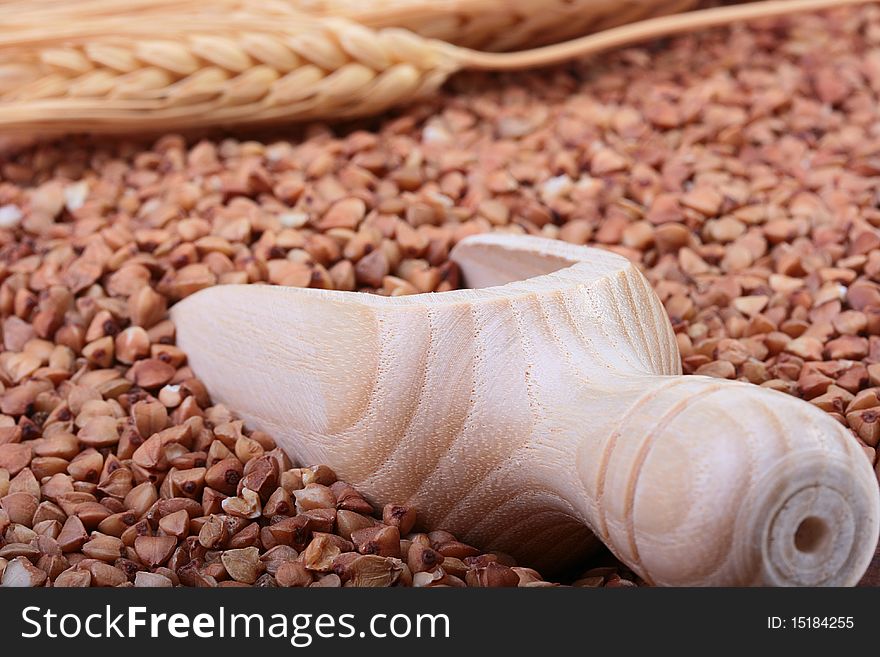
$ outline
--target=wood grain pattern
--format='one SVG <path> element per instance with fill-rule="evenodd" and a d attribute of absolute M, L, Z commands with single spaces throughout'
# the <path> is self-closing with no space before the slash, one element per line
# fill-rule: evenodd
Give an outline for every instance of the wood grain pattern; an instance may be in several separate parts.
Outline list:
<path fill-rule="evenodd" d="M 477 545 L 509 551 L 527 564 L 558 569 L 582 557 L 598 538 L 650 583 L 670 585 L 856 584 L 877 544 L 880 506 L 875 475 L 854 438 L 828 415 L 798 399 L 749 384 L 681 374 L 675 338 L 663 307 L 640 272 L 627 260 L 604 251 L 530 237 L 495 235 L 468 237 L 452 253 L 471 289 L 394 298 L 343 292 L 266 286 L 224 286 L 203 290 L 172 308 L 180 345 L 216 400 L 226 403 L 252 426 L 270 432 L 293 457 L 304 463 L 326 463 L 375 500 L 413 503 L 429 527 L 445 527 Z"/>

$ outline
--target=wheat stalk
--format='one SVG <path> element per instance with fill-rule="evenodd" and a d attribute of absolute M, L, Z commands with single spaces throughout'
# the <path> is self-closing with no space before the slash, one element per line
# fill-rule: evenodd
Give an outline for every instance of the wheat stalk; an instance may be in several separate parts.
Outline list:
<path fill-rule="evenodd" d="M 71 21 L 47 28 L 20 23 L 15 29 L 0 31 L 0 130 L 115 131 L 184 129 L 197 126 L 366 116 L 431 93 L 452 73 L 461 69 L 506 70 L 543 66 L 660 36 L 754 18 L 868 2 L 872 0 L 774 0 L 755 4 L 718 8 L 650 19 L 556 45 L 514 53 L 488 53 L 461 48 L 398 28 L 372 29 L 345 19 L 317 17 L 286 10 L 271 18 L 238 11 L 143 16 L 139 20 L 99 14 L 86 23 Z"/>

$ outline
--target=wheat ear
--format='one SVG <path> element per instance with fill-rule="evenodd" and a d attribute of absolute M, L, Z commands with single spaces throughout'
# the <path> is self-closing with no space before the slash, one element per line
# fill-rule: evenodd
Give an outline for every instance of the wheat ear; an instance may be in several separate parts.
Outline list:
<path fill-rule="evenodd" d="M 402 27 L 425 37 L 438 39 L 460 46 L 490 51 L 511 50 L 548 44 L 647 18 L 680 12 L 700 6 L 700 0 L 343 0 L 266 0 L 259 5 L 260 15 L 287 15 L 294 13 L 345 18 L 372 28 Z M 0 3 L 0 24 L 8 26 L 35 27 L 60 21 L 87 20 L 121 14 L 138 18 L 172 12 L 193 14 L 193 0 L 42 0 L 36 4 L 31 0 L 8 0 Z M 218 15 L 247 8 L 246 0 L 216 0 L 198 5 L 198 15 Z"/>
<path fill-rule="evenodd" d="M 72 23 L 50 30 L 21 28 L 0 34 L 0 130 L 113 131 L 184 129 L 197 126 L 366 116 L 425 95 L 438 87 L 451 74 L 460 69 L 509 70 L 545 66 L 652 38 L 756 18 L 865 3 L 872 0 L 772 0 L 767 2 L 718 8 L 650 19 L 552 46 L 512 53 L 488 53 L 461 48 L 394 27 L 374 30 L 344 19 L 315 17 L 291 12 L 284 20 L 234 12 L 200 17 L 197 22 L 182 16 L 133 21 L 111 16 L 98 18 L 84 25 Z"/>

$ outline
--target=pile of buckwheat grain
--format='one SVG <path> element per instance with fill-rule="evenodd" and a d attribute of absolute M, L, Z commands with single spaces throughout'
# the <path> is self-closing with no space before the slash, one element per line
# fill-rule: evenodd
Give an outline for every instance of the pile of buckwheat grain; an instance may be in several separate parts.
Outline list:
<path fill-rule="evenodd" d="M 70 139 L 41 143 L 0 154 L 0 298 L 3 347 L 0 365 L 0 578 L 1 585 L 134 586 L 548 585 L 537 572 L 462 543 L 439 527 L 412 534 L 418 510 L 392 504 L 375 508 L 325 466 L 290 463 L 268 434 L 250 430 L 210 397 L 188 368 L 165 312 L 170 304 L 212 284 L 261 282 L 396 294 L 450 290 L 459 284 L 448 250 L 464 236 L 491 230 L 542 235 L 611 249 L 641 264 L 674 322 L 686 372 L 742 379 L 805 398 L 850 427 L 873 463 L 880 432 L 880 62 L 880 6 L 738 26 L 622 51 L 602 59 L 533 74 L 459 77 L 437 98 L 384 120 L 374 130 L 311 128 L 301 137 L 278 134 L 266 141 L 194 140 L 168 134 L 148 146 L 134 142 Z M 578 586 L 630 586 L 639 580 L 621 565 L 593 568 L 574 579 Z"/>

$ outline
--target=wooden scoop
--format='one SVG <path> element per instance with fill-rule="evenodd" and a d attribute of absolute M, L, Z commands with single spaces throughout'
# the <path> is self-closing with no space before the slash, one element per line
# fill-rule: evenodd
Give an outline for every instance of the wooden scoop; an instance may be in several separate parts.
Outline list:
<path fill-rule="evenodd" d="M 413 504 L 428 527 L 444 528 L 481 547 L 508 551 L 526 564 L 554 571 L 580 560 L 598 538 L 648 583 L 663 585 L 854 585 L 866 568 L 877 544 L 880 501 L 876 477 L 856 439 L 830 416 L 806 402 L 759 386 L 699 376 L 681 376 L 678 346 L 662 305 L 636 267 L 613 253 L 538 238 L 484 234 L 463 240 L 452 253 L 471 289 L 391 298 L 367 294 L 271 286 L 220 286 L 198 292 L 172 308 L 179 344 L 216 401 L 225 403 L 251 426 L 269 432 L 292 457 L 303 464 L 325 463 L 375 501 Z"/>

